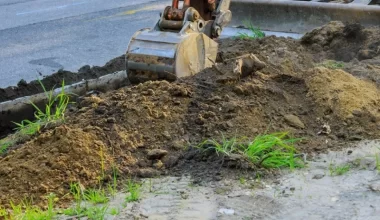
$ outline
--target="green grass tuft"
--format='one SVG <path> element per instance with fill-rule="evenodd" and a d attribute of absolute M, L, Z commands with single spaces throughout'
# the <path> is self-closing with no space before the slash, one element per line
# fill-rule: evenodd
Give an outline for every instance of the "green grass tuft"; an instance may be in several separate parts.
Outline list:
<path fill-rule="evenodd" d="M 330 164 L 329 166 L 330 176 L 338 176 L 346 174 L 350 169 L 351 167 L 349 164 L 336 166 L 337 165 Z"/>
<path fill-rule="evenodd" d="M 249 34 L 245 33 L 238 32 L 238 38 L 243 39 L 254 39 L 261 38 L 265 37 L 265 33 L 260 30 L 259 28 L 255 27 L 254 27 L 252 23 L 248 21 L 244 21 L 246 22 L 243 22 L 245 27 L 247 27 L 250 32 Z"/>
<path fill-rule="evenodd" d="M 99 206 L 101 207 L 96 206 L 90 207 L 86 210 L 85 215 L 89 218 L 87 219 L 94 220 L 104 220 L 106 214 L 108 209 L 108 205 L 103 205 L 105 206 Z"/>
<path fill-rule="evenodd" d="M 115 208 L 111 208 L 110 210 L 110 214 L 114 216 L 118 215 L 120 213 L 119 209 L 114 207 Z"/>
<path fill-rule="evenodd" d="M 232 154 L 238 154 L 243 156 L 256 166 L 267 168 L 279 168 L 288 167 L 292 169 L 298 167 L 303 167 L 303 163 L 301 159 L 296 156 L 296 150 L 293 144 L 302 139 L 289 138 L 288 133 L 284 132 L 285 133 L 276 133 L 258 136 L 251 141 L 246 142 L 242 141 L 246 138 L 239 139 L 235 138 L 227 139 L 223 137 L 221 142 L 214 140 L 207 140 L 198 145 L 197 148 L 202 148 L 206 150 L 214 150 L 219 155 L 229 156 Z"/>
<path fill-rule="evenodd" d="M 319 66 L 322 66 L 329 69 L 340 69 L 344 68 L 344 64 L 343 62 L 339 62 L 334 60 L 327 60 L 319 64 Z"/>
<path fill-rule="evenodd" d="M 11 211 L 9 212 L 3 208 L 0 208 L 0 217 L 4 217 L 2 218 L 8 220 L 14 220 L 12 219 L 19 220 L 51 220 L 55 218 L 57 214 L 57 213 L 54 209 L 55 198 L 56 198 L 54 194 L 50 194 L 48 197 L 48 203 L 47 210 L 41 210 L 40 208 L 34 207 L 33 208 L 32 201 L 25 200 L 18 204 L 17 205 L 12 202 L 10 202 L 11 207 Z"/>
<path fill-rule="evenodd" d="M 61 90 L 58 95 L 54 96 L 53 88 L 51 91 L 47 91 L 44 86 L 40 80 L 38 80 L 45 93 L 48 102 L 45 106 L 44 111 L 37 106 L 37 105 L 32 102 L 29 103 L 34 107 L 36 111 L 34 115 L 35 119 L 34 121 L 24 120 L 19 123 L 13 122 L 17 126 L 16 130 L 23 134 L 32 135 L 39 132 L 41 128 L 45 127 L 49 124 L 64 121 L 65 113 L 67 107 L 70 102 L 70 97 L 65 91 L 65 84 L 63 80 Z"/>
<path fill-rule="evenodd" d="M 96 204 L 100 204 L 108 202 L 110 200 L 107 197 L 106 193 L 104 189 L 88 189 L 84 194 L 84 199 L 91 202 L 91 203 Z"/>
<path fill-rule="evenodd" d="M 126 202 L 131 202 L 138 201 L 140 198 L 140 187 L 141 187 L 138 183 L 134 183 L 130 180 L 129 180 L 126 186 L 126 189 L 129 193 L 125 199 Z"/>

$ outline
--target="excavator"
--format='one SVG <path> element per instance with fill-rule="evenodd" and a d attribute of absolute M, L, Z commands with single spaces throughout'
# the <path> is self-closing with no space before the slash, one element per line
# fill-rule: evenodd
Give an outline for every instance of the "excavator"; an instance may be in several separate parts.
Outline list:
<path fill-rule="evenodd" d="M 179 78 L 194 75 L 206 68 L 211 67 L 216 61 L 218 46 L 216 39 L 220 37 L 224 28 L 231 23 L 238 26 L 242 19 L 252 20 L 264 30 L 276 31 L 280 33 L 304 33 L 325 24 L 330 21 L 337 20 L 345 22 L 357 22 L 365 26 L 380 25 L 380 0 L 257 0 L 172 0 L 172 4 L 164 9 L 153 28 L 145 28 L 138 31 L 133 35 L 129 43 L 125 58 L 128 78 L 131 84 L 136 84 L 152 80 L 161 80 L 174 81 Z M 233 12 L 235 17 L 231 22 Z"/>
<path fill-rule="evenodd" d="M 218 50 L 218 43 L 214 40 L 221 35 L 223 29 L 231 20 L 232 14 L 229 9 L 230 5 L 230 0 L 183 0 L 180 7 L 180 0 L 173 0 L 172 5 L 166 7 L 161 15 L 159 20 L 152 29 L 148 28 L 143 29 L 136 32 L 130 41 L 126 55 L 126 66 L 128 78 L 132 84 L 136 84 L 151 80 L 162 80 L 173 81 L 180 77 L 191 76 L 208 67 L 211 67 L 215 62 Z"/>

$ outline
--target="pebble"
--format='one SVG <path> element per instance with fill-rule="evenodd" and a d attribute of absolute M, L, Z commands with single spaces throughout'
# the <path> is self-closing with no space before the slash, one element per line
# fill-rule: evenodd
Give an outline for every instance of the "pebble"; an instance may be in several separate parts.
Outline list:
<path fill-rule="evenodd" d="M 290 114 L 284 116 L 285 121 L 290 125 L 297 128 L 303 128 L 301 129 L 305 128 L 305 126 L 303 122 L 298 118 L 300 117 Z"/>
<path fill-rule="evenodd" d="M 316 174 L 311 178 L 314 179 L 321 179 L 326 175 L 322 174 Z"/>

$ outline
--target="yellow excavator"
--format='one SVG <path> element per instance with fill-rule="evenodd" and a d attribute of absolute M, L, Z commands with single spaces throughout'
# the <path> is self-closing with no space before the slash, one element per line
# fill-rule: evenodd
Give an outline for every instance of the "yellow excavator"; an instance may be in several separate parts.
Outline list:
<path fill-rule="evenodd" d="M 204 69 L 213 65 L 216 59 L 218 49 L 218 45 L 215 41 L 221 34 L 224 27 L 231 21 L 230 0 L 183 0 L 181 6 L 179 0 L 173 0 L 171 6 L 166 7 L 161 15 L 159 20 L 152 29 L 148 28 L 140 30 L 134 34 L 130 42 L 126 55 L 126 66 L 128 78 L 131 83 L 135 84 L 151 80 L 162 80 L 173 81 L 180 77 L 193 75 Z"/>

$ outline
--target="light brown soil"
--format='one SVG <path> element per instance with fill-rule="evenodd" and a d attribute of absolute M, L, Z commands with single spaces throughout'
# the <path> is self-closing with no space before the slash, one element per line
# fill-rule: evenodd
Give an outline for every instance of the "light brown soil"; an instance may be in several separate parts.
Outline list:
<path fill-rule="evenodd" d="M 358 52 L 379 41 L 373 30 L 355 29 L 360 36 L 365 35 L 367 40 L 363 43 L 349 34 L 337 34 L 351 28 L 351 26 L 336 29 L 340 24 L 333 23 L 326 28 L 338 31 L 329 39 L 330 45 L 322 39 L 326 31 L 312 32 L 313 38 L 308 35 L 301 42 L 290 39 L 271 37 L 258 40 L 222 40 L 217 67 L 210 68 L 193 77 L 183 78 L 171 84 L 165 81 L 147 82 L 136 86 L 124 88 L 94 97 L 85 97 L 78 108 L 71 110 L 66 124 L 45 132 L 4 157 L 0 162 L 0 204 L 7 205 L 11 199 L 17 201 L 25 196 L 34 196 L 34 200 L 41 205 L 46 201 L 42 198 L 49 192 L 55 192 L 61 199 L 68 191 L 70 182 L 79 181 L 86 187 L 95 186 L 101 173 L 101 157 L 105 162 L 105 182 L 110 179 L 111 168 L 114 164 L 124 177 L 145 177 L 174 172 L 188 172 L 211 176 L 220 170 L 218 158 L 201 156 L 192 150 L 185 149 L 186 146 L 196 144 L 207 138 L 220 138 L 222 134 L 228 137 L 237 136 L 253 137 L 266 132 L 289 131 L 294 136 L 307 138 L 297 146 L 300 151 L 310 153 L 339 148 L 344 144 L 350 141 L 380 137 L 380 100 L 379 81 L 371 74 L 367 74 L 366 69 L 375 75 L 380 75 L 379 55 L 365 61 L 373 63 L 366 66 L 361 64 L 364 69 L 351 73 L 356 67 Z M 240 80 L 229 76 L 230 61 L 223 61 L 246 53 L 252 53 L 267 64 L 266 68 Z M 334 52 L 340 53 L 332 43 L 335 35 L 349 46 L 355 45 L 350 62 L 345 64 L 344 70 L 332 70 L 319 66 L 318 62 L 335 57 Z M 151 149 L 161 149 L 166 151 L 151 152 Z M 331 132 L 326 132 L 326 126 L 330 127 Z"/>

